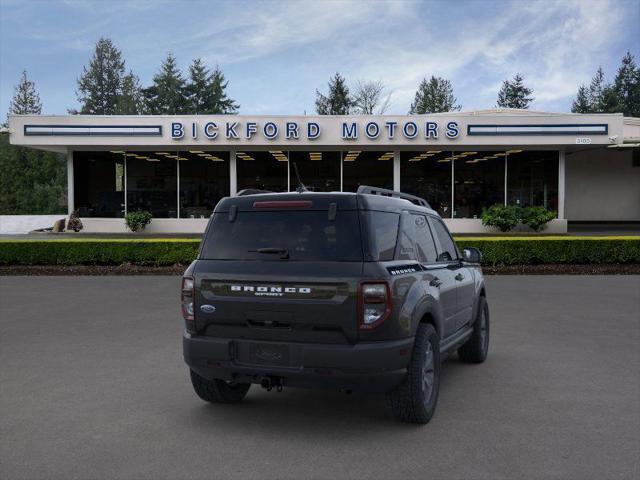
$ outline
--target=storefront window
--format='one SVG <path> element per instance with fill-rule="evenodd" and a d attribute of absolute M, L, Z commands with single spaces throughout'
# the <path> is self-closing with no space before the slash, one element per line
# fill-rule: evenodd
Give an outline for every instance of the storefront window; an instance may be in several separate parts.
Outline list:
<path fill-rule="evenodd" d="M 509 204 L 525 206 L 543 206 L 550 210 L 557 211 L 558 201 L 558 151 L 529 151 L 513 150 L 508 153 L 507 182 L 508 188 L 507 200 Z"/>
<path fill-rule="evenodd" d="M 343 152 L 343 191 L 348 192 L 355 192 L 360 185 L 367 185 L 390 189 L 393 189 L 393 151 L 363 151 L 354 150 Z"/>
<path fill-rule="evenodd" d="M 154 218 L 177 218 L 177 155 L 170 152 L 127 152 L 127 211 L 149 211 Z"/>
<path fill-rule="evenodd" d="M 230 194 L 229 175 L 229 152 L 214 152 L 193 150 L 186 152 L 178 152 L 180 211 L 180 218 L 207 218 L 212 214 L 213 210 L 220 199 Z"/>
<path fill-rule="evenodd" d="M 81 217 L 124 217 L 124 153 L 98 152 L 74 152 L 74 204 Z"/>
<path fill-rule="evenodd" d="M 289 151 L 289 158 L 291 163 L 291 190 L 295 190 L 297 181 L 295 177 L 295 172 L 293 166 L 294 161 L 297 166 L 302 182 L 309 190 L 321 192 L 336 191 L 340 191 L 340 152 L 318 151 L 311 152 Z"/>
<path fill-rule="evenodd" d="M 288 190 L 288 169 L 287 152 L 279 151 L 264 151 L 244 152 L 245 151 L 236 153 L 237 183 L 237 187 L 238 191 L 245 189 L 256 189 L 277 192 L 284 192 Z"/>
<path fill-rule="evenodd" d="M 411 152 L 401 152 L 401 191 L 424 198 L 443 218 L 451 218 L 451 160 L 452 152 L 436 150 L 426 150 Z"/>
<path fill-rule="evenodd" d="M 454 214 L 454 218 L 480 218 L 483 209 L 496 204 L 504 204 L 505 159 L 506 153 L 502 151 L 495 152 L 485 151 L 463 151 L 454 153 Z"/>

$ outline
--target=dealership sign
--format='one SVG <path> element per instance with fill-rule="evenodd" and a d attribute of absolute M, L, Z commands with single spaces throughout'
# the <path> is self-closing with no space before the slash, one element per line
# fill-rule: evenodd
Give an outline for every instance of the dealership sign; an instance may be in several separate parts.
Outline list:
<path fill-rule="evenodd" d="M 319 139 L 323 133 L 321 125 L 317 122 L 311 121 L 304 122 L 290 121 L 279 123 L 268 121 L 262 123 L 255 121 L 197 122 L 193 121 L 188 123 L 178 122 L 171 122 L 171 139 L 178 140 L 186 138 L 195 139 L 203 137 L 209 140 L 215 140 L 222 137 L 228 140 L 241 139 L 250 140 L 258 136 L 270 141 L 277 140 L 296 140 L 303 138 L 310 140 Z M 365 137 L 371 140 L 382 138 L 392 140 L 399 136 L 409 140 L 418 138 L 431 139 L 438 139 L 442 134 L 451 140 L 459 137 L 460 129 L 458 123 L 454 121 L 450 121 L 441 126 L 436 121 L 418 121 L 408 120 L 403 122 L 393 121 L 370 121 L 363 123 L 352 121 L 341 121 L 337 125 L 340 129 L 340 138 L 344 140 L 356 140 L 361 137 Z"/>

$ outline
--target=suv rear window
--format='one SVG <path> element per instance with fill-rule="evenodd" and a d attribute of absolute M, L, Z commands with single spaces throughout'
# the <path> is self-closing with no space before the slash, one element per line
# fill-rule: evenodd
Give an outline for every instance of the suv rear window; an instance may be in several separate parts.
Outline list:
<path fill-rule="evenodd" d="M 280 260 L 279 255 L 260 253 L 254 250 L 266 248 L 287 250 L 290 261 L 363 261 L 363 256 L 358 215 L 356 211 L 338 211 L 334 221 L 329 220 L 327 211 L 295 211 L 239 212 L 232 223 L 227 213 L 214 214 L 212 224 L 204 241 L 201 258 L 221 260 Z"/>

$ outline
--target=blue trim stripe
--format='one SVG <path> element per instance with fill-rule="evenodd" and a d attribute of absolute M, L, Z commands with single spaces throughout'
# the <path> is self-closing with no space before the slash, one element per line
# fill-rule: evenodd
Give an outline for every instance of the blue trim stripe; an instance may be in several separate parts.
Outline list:
<path fill-rule="evenodd" d="M 39 125 L 24 125 L 24 136 L 87 136 L 91 137 L 98 136 L 102 137 L 106 136 L 111 137 L 133 137 L 162 136 L 162 125 L 57 125 L 41 124 Z"/>
<path fill-rule="evenodd" d="M 608 124 L 529 124 L 511 125 L 505 124 L 501 125 L 493 124 L 476 124 L 467 126 L 467 136 L 499 136 L 522 135 L 526 136 L 547 135 L 608 135 Z"/>

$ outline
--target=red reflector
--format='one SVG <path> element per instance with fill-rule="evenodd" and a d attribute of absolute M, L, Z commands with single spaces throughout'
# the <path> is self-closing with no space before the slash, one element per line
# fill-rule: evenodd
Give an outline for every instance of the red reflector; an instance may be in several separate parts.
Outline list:
<path fill-rule="evenodd" d="M 310 201 L 296 200 L 298 201 L 261 201 L 253 203 L 253 208 L 308 208 L 312 207 L 312 202 Z"/>

